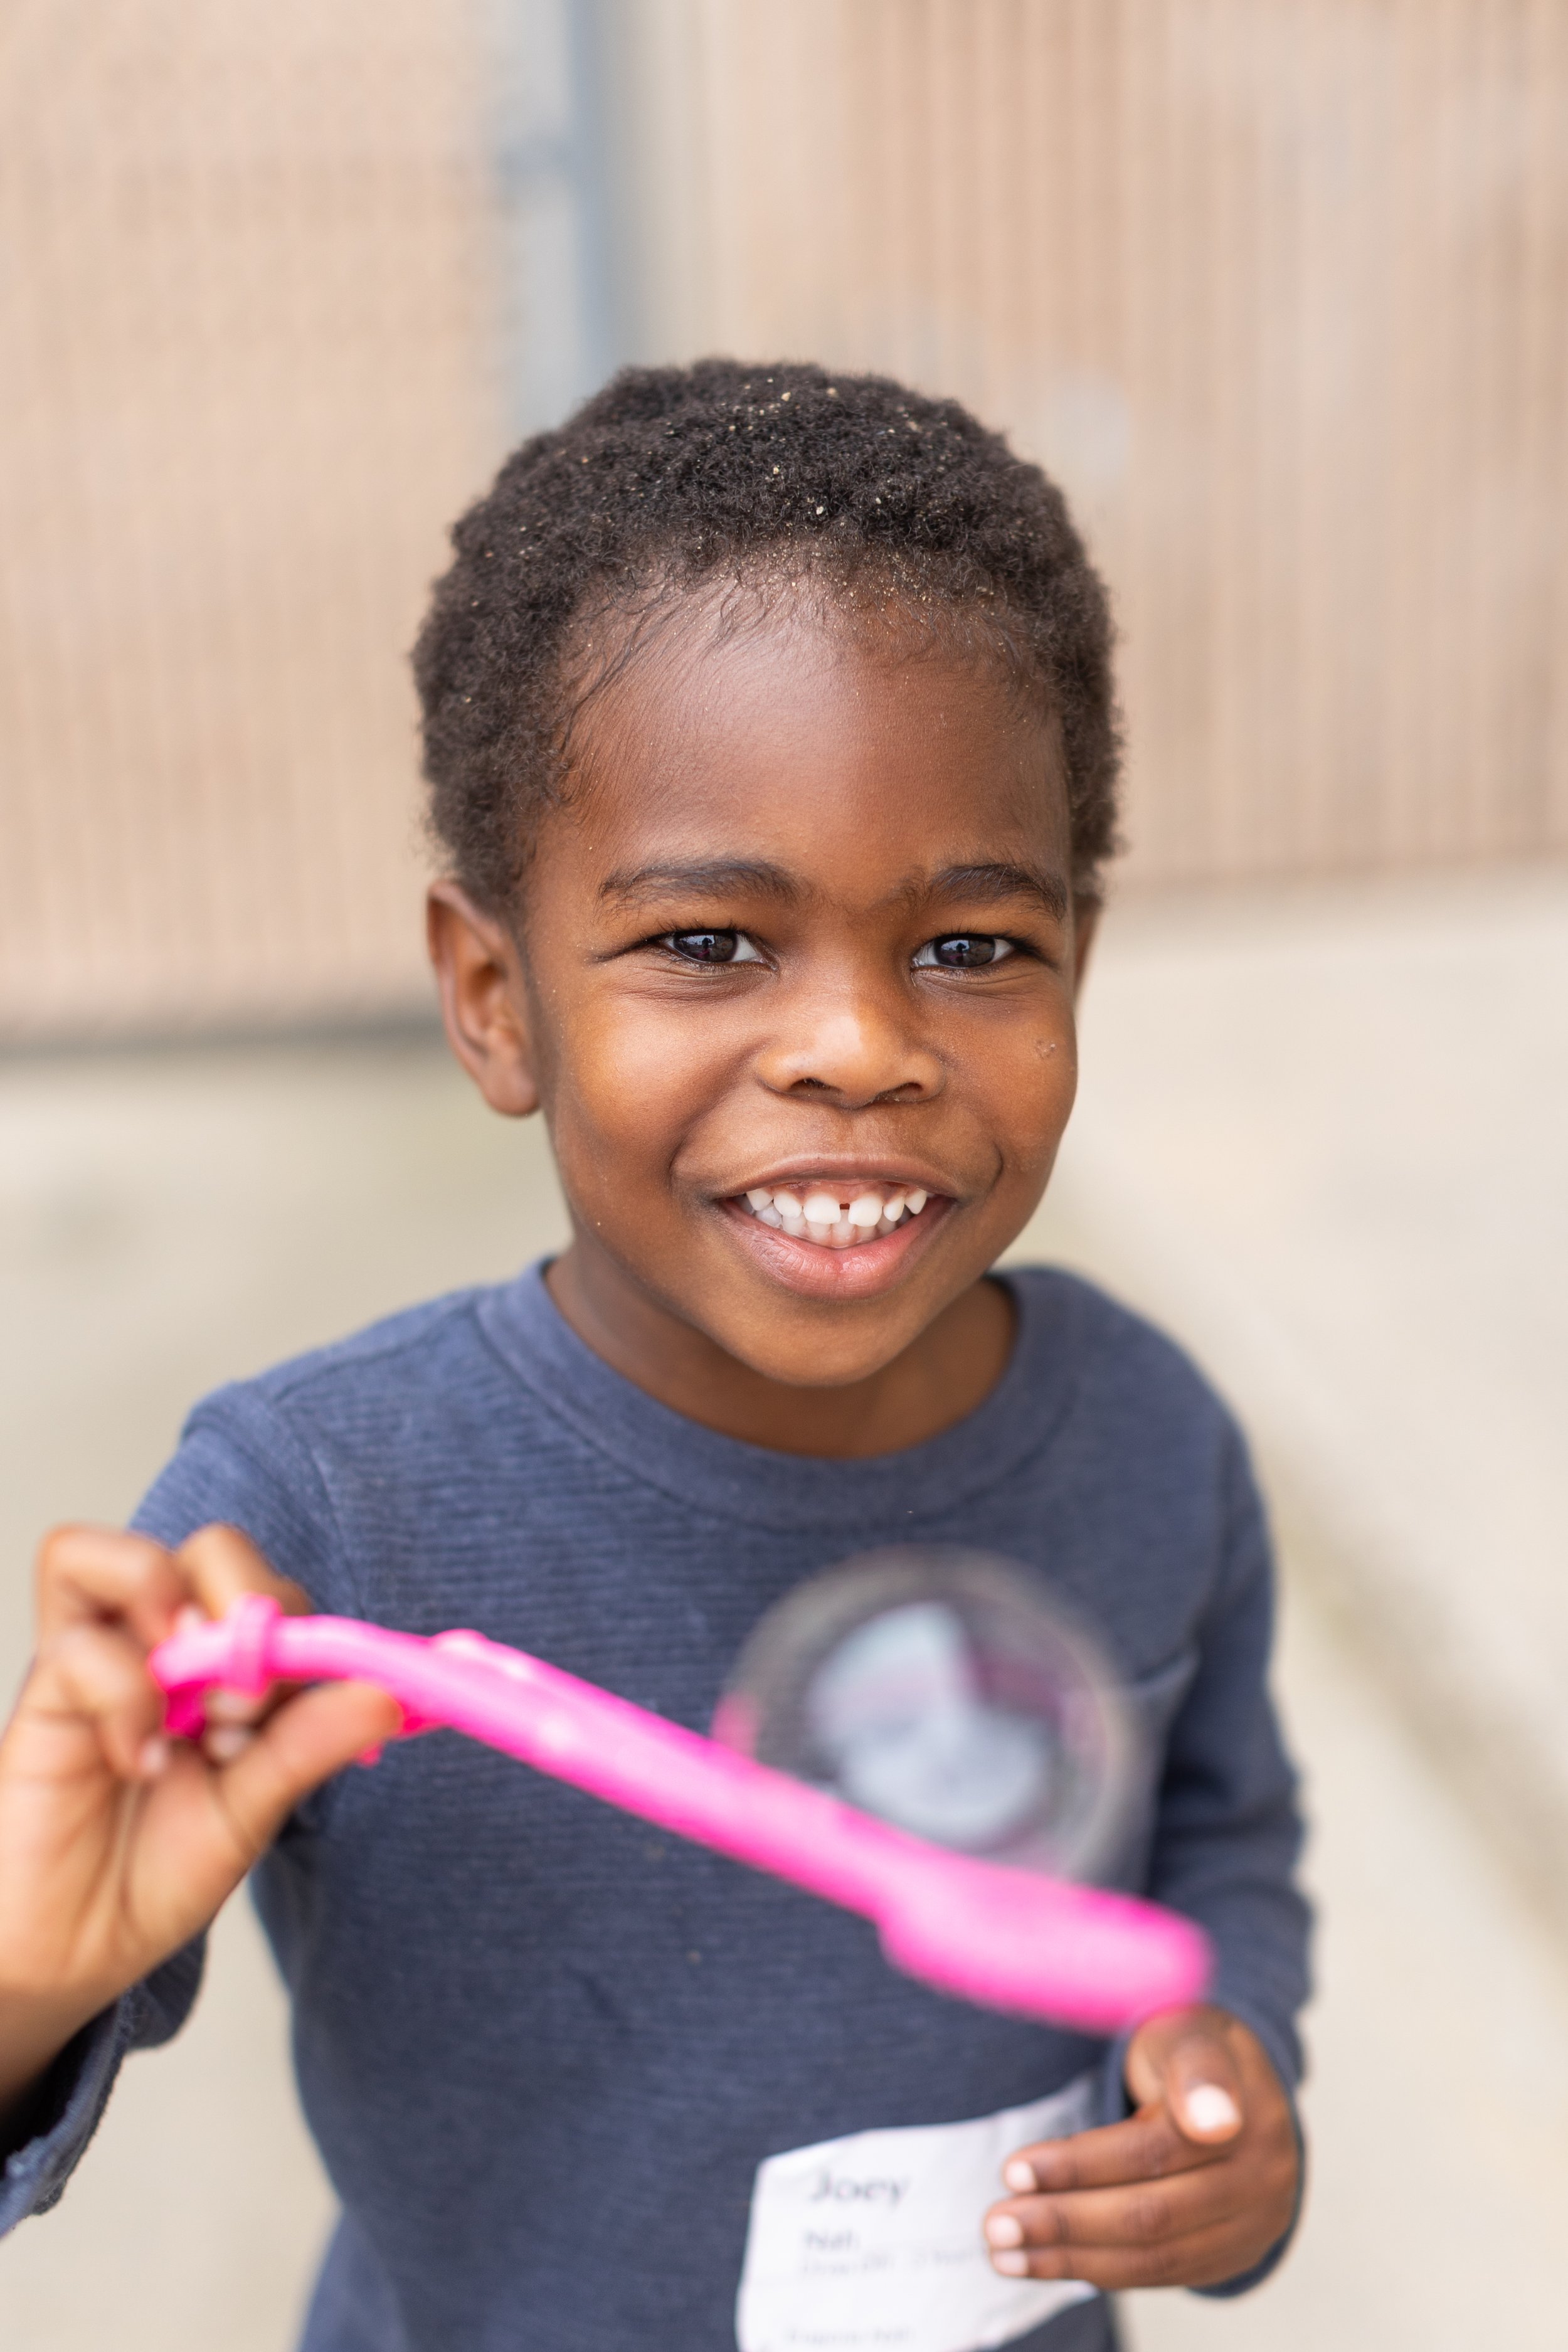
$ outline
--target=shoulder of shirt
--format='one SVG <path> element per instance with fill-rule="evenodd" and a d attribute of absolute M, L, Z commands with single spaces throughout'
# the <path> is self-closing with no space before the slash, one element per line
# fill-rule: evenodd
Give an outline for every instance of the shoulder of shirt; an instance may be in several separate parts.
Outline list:
<path fill-rule="evenodd" d="M 478 1286 L 446 1295 L 391 1315 L 343 1339 L 303 1353 L 248 1379 L 226 1384 L 201 1399 L 186 1419 L 185 1434 L 208 1421 L 290 1416 L 290 1409 L 319 1407 L 331 1397 L 359 1393 L 383 1385 L 405 1384 L 411 1372 L 423 1379 L 440 1381 L 449 1372 L 451 1347 L 481 1349 L 476 1309 L 501 1286 Z"/>
<path fill-rule="evenodd" d="M 1231 1431 L 1236 1428 L 1235 1413 L 1192 1357 L 1166 1332 L 1087 1277 L 1053 1265 L 1028 1265 L 1005 1268 L 1009 1280 L 1029 1297 L 1037 1319 L 1061 1329 L 1076 1360 L 1080 1380 L 1095 1376 L 1136 1391 L 1168 1413 L 1173 1411 Z"/>

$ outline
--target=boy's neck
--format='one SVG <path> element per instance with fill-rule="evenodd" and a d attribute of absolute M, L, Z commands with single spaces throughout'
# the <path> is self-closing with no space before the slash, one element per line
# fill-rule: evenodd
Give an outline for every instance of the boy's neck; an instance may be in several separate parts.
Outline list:
<path fill-rule="evenodd" d="M 553 1303 L 578 1337 L 602 1360 L 657 1401 L 718 1433 L 783 1453 L 841 1459 L 863 1458 L 900 1451 L 933 1438 L 973 1412 L 999 1381 L 1011 1351 L 1016 1318 L 1011 1296 L 1002 1284 L 984 1277 L 950 1304 L 900 1356 L 866 1379 L 839 1386 L 805 1387 L 775 1381 L 748 1366 L 630 1283 L 615 1263 L 576 1243 L 549 1266 L 545 1278 Z"/>

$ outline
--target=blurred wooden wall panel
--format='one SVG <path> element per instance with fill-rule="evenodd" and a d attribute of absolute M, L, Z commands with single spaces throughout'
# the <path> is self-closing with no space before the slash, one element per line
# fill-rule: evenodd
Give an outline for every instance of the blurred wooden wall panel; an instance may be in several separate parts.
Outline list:
<path fill-rule="evenodd" d="M 1160 881 L 1560 851 L 1568 846 L 1568 8 L 1562 0 L 651 0 L 636 14 L 634 84 L 658 89 L 684 59 L 681 102 L 648 110 L 632 156 L 641 240 L 639 348 L 650 357 L 720 349 L 884 368 L 964 398 L 1063 478 L 1112 582 L 1124 635 L 1132 876 Z"/>
<path fill-rule="evenodd" d="M 1115 589 L 1130 727 L 1129 877 L 1158 883 L 1568 849 L 1568 0 L 12 0 L 0 44 L 0 280 L 6 342 L 0 492 L 0 1034 L 351 1015 L 422 1002 L 413 715 L 403 658 L 449 519 L 487 474 L 511 414 L 564 398 L 591 346 L 568 200 L 589 152 L 610 158 L 619 193 L 616 333 L 637 357 L 816 355 L 958 394 L 1061 476 Z M 601 35 L 597 142 L 562 121 L 588 16 Z M 502 213 L 557 173 L 510 247 Z"/>
<path fill-rule="evenodd" d="M 450 518 L 495 454 L 489 305 L 479 254 L 489 193 L 474 92 L 476 63 L 442 0 L 14 0 L 0 47 L 0 226 L 7 353 L 0 451 L 0 1031 L 25 1035 L 358 1015 L 424 1001 L 412 699 L 403 658 Z"/>

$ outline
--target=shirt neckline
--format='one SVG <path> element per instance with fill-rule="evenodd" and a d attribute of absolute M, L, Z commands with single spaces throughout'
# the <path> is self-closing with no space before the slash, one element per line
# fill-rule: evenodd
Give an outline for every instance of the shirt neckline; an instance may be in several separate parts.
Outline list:
<path fill-rule="evenodd" d="M 1077 1285 L 1044 1268 L 1001 1275 L 1016 1305 L 1016 1327 L 1008 1363 L 990 1393 L 963 1419 L 920 1445 L 882 1455 L 840 1460 L 773 1452 L 708 1429 L 649 1396 L 595 1354 L 567 1323 L 547 1290 L 542 1259 L 477 1302 L 478 1320 L 492 1349 L 541 1404 L 621 1470 L 691 1509 L 776 1528 L 851 1528 L 862 1521 L 886 1539 L 890 1529 L 913 1528 L 994 1485 L 1050 1437 L 1066 1414 L 1074 1384 L 1074 1327 L 1079 1319 Z"/>

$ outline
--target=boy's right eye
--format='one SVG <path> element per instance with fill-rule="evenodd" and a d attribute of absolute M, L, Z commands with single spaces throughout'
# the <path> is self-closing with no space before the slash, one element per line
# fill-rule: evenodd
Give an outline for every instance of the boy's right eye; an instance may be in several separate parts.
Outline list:
<path fill-rule="evenodd" d="M 710 965 L 763 961 L 759 951 L 746 935 L 733 929 L 679 931 L 663 935 L 658 943 L 685 961 Z"/>

